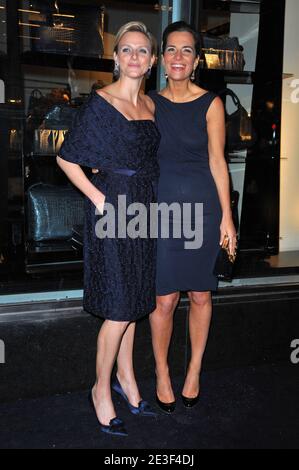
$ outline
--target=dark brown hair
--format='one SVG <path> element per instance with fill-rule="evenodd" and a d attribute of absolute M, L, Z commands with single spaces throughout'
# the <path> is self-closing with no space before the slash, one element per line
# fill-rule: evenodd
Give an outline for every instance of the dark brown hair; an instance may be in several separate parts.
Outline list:
<path fill-rule="evenodd" d="M 169 35 L 175 32 L 187 32 L 191 34 L 193 36 L 195 45 L 196 55 L 200 55 L 201 51 L 201 41 L 199 33 L 190 25 L 187 23 L 183 21 L 179 21 L 169 25 L 165 30 L 163 34 L 163 42 L 162 51 L 164 56 L 167 47 Z"/>

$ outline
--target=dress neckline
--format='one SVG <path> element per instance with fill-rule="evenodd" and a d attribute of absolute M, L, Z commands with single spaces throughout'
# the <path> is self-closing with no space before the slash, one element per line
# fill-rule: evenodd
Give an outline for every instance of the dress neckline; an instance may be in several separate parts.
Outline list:
<path fill-rule="evenodd" d="M 194 103 L 200 100 L 205 96 L 211 93 L 208 91 L 204 93 L 197 98 L 193 100 L 189 101 L 181 102 L 174 102 L 167 98 L 161 94 L 157 92 L 156 92 L 158 96 L 162 98 L 168 102 L 175 105 L 186 104 Z"/>
<path fill-rule="evenodd" d="M 155 121 L 151 119 L 138 119 L 140 120 L 128 119 L 127 117 L 108 101 L 95 90 L 94 89 L 94 94 L 104 102 L 117 113 L 126 121 L 129 122 L 150 122 L 154 124 L 155 124 Z"/>

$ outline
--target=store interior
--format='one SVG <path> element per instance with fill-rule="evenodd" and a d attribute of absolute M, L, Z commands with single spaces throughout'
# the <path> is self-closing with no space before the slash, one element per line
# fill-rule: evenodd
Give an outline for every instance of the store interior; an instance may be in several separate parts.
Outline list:
<path fill-rule="evenodd" d="M 28 0 L 0 0 L 0 220 L 0 295 L 81 290 L 83 286 L 83 262 L 81 230 L 84 218 L 84 199 L 66 179 L 56 164 L 56 156 L 75 115 L 92 90 L 110 84 L 113 78 L 113 45 L 116 31 L 126 22 L 136 20 L 145 22 L 160 42 L 164 27 L 175 19 L 177 1 L 140 1 Z M 184 15 L 201 33 L 202 52 L 195 82 L 204 88 L 216 92 L 224 99 L 227 115 L 227 137 L 226 155 L 231 177 L 233 213 L 239 236 L 239 249 L 233 284 L 221 283 L 222 288 L 253 284 L 261 279 L 270 284 L 299 274 L 299 211 L 297 137 L 298 108 L 296 98 L 296 78 L 298 65 L 294 22 L 299 8 L 295 0 L 270 1 L 266 0 L 241 1 L 200 0 L 186 1 Z M 159 61 L 150 79 L 144 83 L 144 91 L 162 88 L 166 81 Z"/>

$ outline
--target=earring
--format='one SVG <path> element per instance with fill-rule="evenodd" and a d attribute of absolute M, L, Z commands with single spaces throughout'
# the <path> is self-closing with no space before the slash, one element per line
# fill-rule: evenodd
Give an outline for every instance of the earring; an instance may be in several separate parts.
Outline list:
<path fill-rule="evenodd" d="M 166 72 L 165 75 L 166 80 L 168 80 L 168 74 Z"/>
<path fill-rule="evenodd" d="M 119 77 L 120 73 L 120 67 L 119 63 L 115 62 L 114 72 L 113 73 L 115 77 Z"/>
<path fill-rule="evenodd" d="M 194 81 L 195 81 L 196 77 L 196 75 L 195 71 L 196 73 L 195 69 L 194 69 L 191 76 L 191 80 Z"/>
<path fill-rule="evenodd" d="M 149 79 L 151 77 L 152 67 L 149 67 L 148 72 L 146 74 L 146 78 Z"/>

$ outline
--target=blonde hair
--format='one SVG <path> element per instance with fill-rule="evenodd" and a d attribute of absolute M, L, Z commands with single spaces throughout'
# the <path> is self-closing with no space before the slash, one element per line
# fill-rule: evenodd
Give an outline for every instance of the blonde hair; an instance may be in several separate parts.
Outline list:
<path fill-rule="evenodd" d="M 130 32 L 139 32 L 145 35 L 149 41 L 151 45 L 151 52 L 153 56 L 158 54 L 157 53 L 157 42 L 155 38 L 144 23 L 140 22 L 130 22 L 121 27 L 121 28 L 117 33 L 115 42 L 114 51 L 116 53 L 118 53 L 118 50 L 119 44 L 124 35 Z"/>

